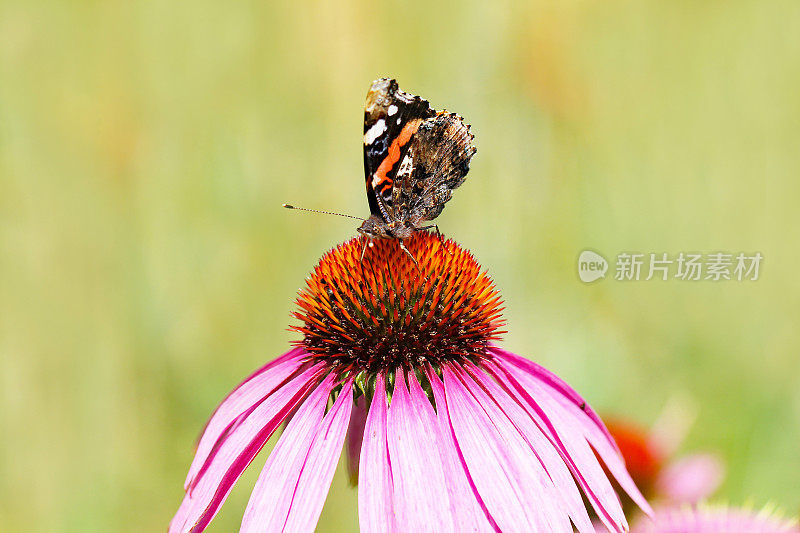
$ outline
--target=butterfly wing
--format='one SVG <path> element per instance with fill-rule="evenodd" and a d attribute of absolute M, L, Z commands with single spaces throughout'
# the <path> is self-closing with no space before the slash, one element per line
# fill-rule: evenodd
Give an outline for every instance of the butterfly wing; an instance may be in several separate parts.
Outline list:
<path fill-rule="evenodd" d="M 452 197 L 452 191 L 461 185 L 465 179 L 469 169 L 469 163 L 476 150 L 473 143 L 474 138 L 463 118 L 453 113 L 441 112 L 435 116 L 424 121 L 419 125 L 404 154 L 395 177 L 392 204 L 398 212 L 404 214 L 404 219 L 416 228 L 423 222 L 435 219 L 442 211 L 446 202 Z"/>
<path fill-rule="evenodd" d="M 367 196 L 371 213 L 380 217 L 386 222 L 397 219 L 399 214 L 393 202 L 393 184 L 400 162 L 417 130 L 423 121 L 435 115 L 428 102 L 420 97 L 401 91 L 396 81 L 392 79 L 383 78 L 374 81 L 366 97 L 364 125 L 364 160 Z"/>

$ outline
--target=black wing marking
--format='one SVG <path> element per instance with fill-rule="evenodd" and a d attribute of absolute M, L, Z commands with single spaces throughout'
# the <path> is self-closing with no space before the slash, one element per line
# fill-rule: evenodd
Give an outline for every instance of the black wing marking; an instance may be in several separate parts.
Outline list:
<path fill-rule="evenodd" d="M 397 212 L 404 214 L 405 220 L 416 226 L 423 222 L 435 219 L 444 208 L 444 204 L 452 198 L 452 192 L 463 183 L 469 170 L 469 163 L 476 150 L 473 144 L 474 138 L 469 127 L 459 115 L 442 112 L 437 115 L 422 122 L 418 128 L 398 168 L 393 193 L 393 203 Z"/>
<path fill-rule="evenodd" d="M 366 97 L 364 125 L 364 162 L 367 196 L 371 213 L 381 217 L 385 222 L 398 217 L 392 198 L 393 181 L 400 161 L 416 129 L 423 120 L 435 115 L 428 102 L 420 97 L 401 91 L 395 79 L 382 78 L 374 81 Z"/>

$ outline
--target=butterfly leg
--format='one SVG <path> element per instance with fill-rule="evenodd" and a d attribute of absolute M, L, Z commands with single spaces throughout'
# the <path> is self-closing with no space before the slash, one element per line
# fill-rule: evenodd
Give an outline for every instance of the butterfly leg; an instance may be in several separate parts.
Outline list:
<path fill-rule="evenodd" d="M 416 231 L 420 231 L 429 229 L 433 228 L 436 234 L 439 238 L 441 243 L 442 248 L 444 248 L 451 257 L 453 254 L 444 244 L 444 238 L 442 234 L 439 229 L 437 224 L 432 224 L 430 225 L 417 228 L 416 227 Z"/>
<path fill-rule="evenodd" d="M 438 237 L 442 235 L 439 229 L 437 224 L 429 224 L 431 225 L 415 228 L 415 231 L 421 231 L 433 228 Z"/>
<path fill-rule="evenodd" d="M 419 271 L 419 265 L 415 257 L 414 256 L 408 249 L 405 245 L 402 239 L 398 239 L 399 245 L 402 250 L 411 257 L 411 258 Z"/>
<path fill-rule="evenodd" d="M 363 263 L 363 261 L 365 254 L 365 252 L 368 246 L 371 247 L 373 246 L 372 240 L 369 237 L 365 238 L 360 259 L 360 263 L 364 264 Z"/>

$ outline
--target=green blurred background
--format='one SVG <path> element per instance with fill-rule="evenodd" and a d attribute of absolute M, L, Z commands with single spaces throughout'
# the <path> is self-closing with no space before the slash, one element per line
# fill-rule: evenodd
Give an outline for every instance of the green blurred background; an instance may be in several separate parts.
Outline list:
<path fill-rule="evenodd" d="M 395 76 L 403 88 L 462 115 L 473 125 L 478 150 L 468 179 L 438 221 L 444 232 L 470 249 L 493 276 L 506 299 L 509 329 L 504 345 L 541 362 L 568 380 L 599 409 L 651 424 L 672 397 L 694 401 L 698 418 L 683 449 L 718 450 L 730 468 L 717 500 L 760 506 L 771 501 L 792 514 L 800 508 L 800 251 L 800 38 L 800 4 L 796 0 L 666 1 L 615 0 L 517 3 L 362 1 L 300 3 L 184 1 L 3 1 L 0 5 L 0 527 L 4 531 L 163 531 L 178 505 L 195 438 L 218 401 L 253 368 L 284 351 L 295 335 L 286 330 L 295 293 L 322 252 L 354 234 L 357 221 L 287 212 L 281 202 L 366 216 L 361 147 L 364 94 L 374 77 Z M 609 278 L 588 286 L 577 280 L 576 258 L 587 247 L 613 258 L 618 252 L 760 251 L 765 259 L 757 282 L 619 282 Z M 318 531 L 354 531 L 356 527 L 356 494 L 339 469 Z M 236 530 L 264 453 L 235 489 L 211 531 Z"/>

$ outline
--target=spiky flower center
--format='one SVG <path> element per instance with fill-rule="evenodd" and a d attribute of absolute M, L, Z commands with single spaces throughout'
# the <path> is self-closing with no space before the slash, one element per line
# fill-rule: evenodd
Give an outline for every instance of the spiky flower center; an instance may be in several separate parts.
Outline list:
<path fill-rule="evenodd" d="M 346 371 L 375 373 L 381 370 L 391 371 L 398 368 L 415 369 L 426 363 L 438 366 L 443 362 L 466 359 L 473 360 L 483 355 L 489 342 L 500 336 L 502 301 L 492 281 L 469 253 L 453 242 L 421 231 L 405 242 L 410 254 L 404 251 L 397 240 L 378 240 L 364 250 L 367 240 L 363 237 L 352 239 L 324 255 L 308 279 L 297 300 L 298 309 L 293 315 L 303 323 L 292 328 L 304 334 L 300 343 L 316 359 L 326 361 Z"/>

